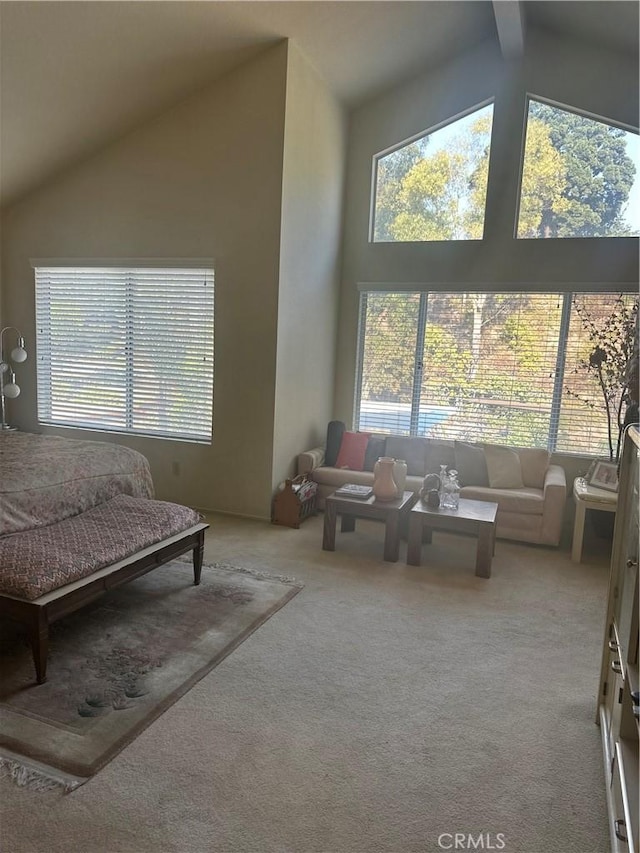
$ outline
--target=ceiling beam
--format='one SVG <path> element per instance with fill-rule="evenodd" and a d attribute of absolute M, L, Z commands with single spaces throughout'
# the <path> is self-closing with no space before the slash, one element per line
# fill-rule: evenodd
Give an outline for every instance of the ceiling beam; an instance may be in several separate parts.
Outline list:
<path fill-rule="evenodd" d="M 493 0 L 492 4 L 500 46 L 504 59 L 509 60 L 518 59 L 524 54 L 524 34 L 525 28 L 523 6 L 519 0 Z"/>

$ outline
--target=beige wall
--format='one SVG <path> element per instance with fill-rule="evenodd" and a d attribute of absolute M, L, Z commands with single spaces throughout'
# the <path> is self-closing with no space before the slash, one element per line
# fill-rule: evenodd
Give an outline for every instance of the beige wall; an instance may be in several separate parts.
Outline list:
<path fill-rule="evenodd" d="M 271 495 L 278 304 L 281 199 L 287 63 L 287 44 L 283 43 L 77 167 L 8 210 L 2 221 L 3 316 L 25 332 L 32 357 L 21 370 L 22 395 L 10 408 L 10 419 L 22 428 L 37 431 L 35 372 L 35 332 L 33 278 L 29 258 L 214 258 L 216 277 L 214 438 L 212 446 L 66 430 L 47 430 L 67 435 L 119 441 L 142 451 L 150 460 L 158 496 L 201 507 L 264 517 L 268 515 Z"/>
<path fill-rule="evenodd" d="M 550 290 L 638 288 L 638 239 L 522 240 L 513 239 L 526 92 L 638 127 L 638 67 L 621 57 L 536 36 L 524 63 L 504 63 L 496 48 L 486 44 L 457 62 L 407 83 L 362 107 L 352 115 L 350 125 L 343 275 L 337 360 L 342 366 L 337 376 L 334 416 L 351 423 L 354 396 L 359 283 L 380 287 L 398 285 L 420 289 L 524 289 L 534 286 Z M 483 241 L 389 244 L 368 243 L 372 159 L 377 153 L 495 96 L 493 137 L 490 163 L 485 234 Z"/>
<path fill-rule="evenodd" d="M 327 422 L 332 418 L 335 344 L 336 338 L 343 186 L 346 151 L 346 115 L 297 48 L 290 42 L 287 81 L 279 293 L 278 298 L 276 408 L 273 455 L 274 487 L 283 474 L 294 474 L 297 453 L 324 440 Z"/>

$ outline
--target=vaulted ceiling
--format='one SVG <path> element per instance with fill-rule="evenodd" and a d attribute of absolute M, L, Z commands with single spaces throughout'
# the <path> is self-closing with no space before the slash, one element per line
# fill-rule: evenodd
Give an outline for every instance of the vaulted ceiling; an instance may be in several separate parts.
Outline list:
<path fill-rule="evenodd" d="M 71 164 L 91 154 L 283 38 L 292 38 L 346 108 L 354 107 L 404 79 L 435 66 L 490 38 L 497 41 L 506 56 L 519 53 L 531 28 L 538 28 L 638 56 L 638 3 L 633 0 L 549 0 L 517 2 L 513 0 L 354 0 L 272 2 L 268 0 L 139 0 L 123 2 L 34 2 L 30 0 L 0 0 L 0 200 L 7 206 Z"/>

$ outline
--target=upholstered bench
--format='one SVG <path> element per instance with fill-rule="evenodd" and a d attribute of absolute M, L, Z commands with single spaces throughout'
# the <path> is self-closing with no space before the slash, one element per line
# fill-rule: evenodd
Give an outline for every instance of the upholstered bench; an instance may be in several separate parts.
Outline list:
<path fill-rule="evenodd" d="M 0 615 L 25 624 L 29 632 L 38 683 L 46 681 L 49 625 L 94 600 L 106 592 L 138 577 L 188 551 L 193 550 L 194 584 L 200 583 L 205 533 L 208 526 L 194 510 L 174 503 L 120 495 L 94 508 L 52 524 L 0 538 Z"/>

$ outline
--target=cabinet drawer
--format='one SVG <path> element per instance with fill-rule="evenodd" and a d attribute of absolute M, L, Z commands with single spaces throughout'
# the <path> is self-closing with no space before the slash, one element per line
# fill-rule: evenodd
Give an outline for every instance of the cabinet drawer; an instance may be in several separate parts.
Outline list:
<path fill-rule="evenodd" d="M 637 774 L 638 746 L 637 742 L 629 744 L 619 741 L 615 744 L 611 785 L 612 791 L 613 813 L 611 817 L 613 824 L 612 828 L 617 844 L 617 849 L 622 852 L 638 853 L 638 785 Z"/>

